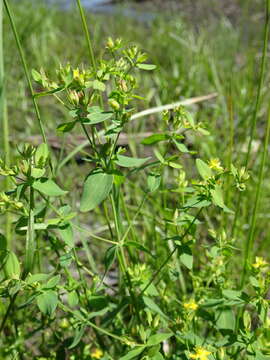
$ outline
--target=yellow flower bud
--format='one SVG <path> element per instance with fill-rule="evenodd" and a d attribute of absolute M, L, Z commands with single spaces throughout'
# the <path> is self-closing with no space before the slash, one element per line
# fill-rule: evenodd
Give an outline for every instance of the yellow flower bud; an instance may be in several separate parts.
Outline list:
<path fill-rule="evenodd" d="M 109 103 L 112 108 L 117 111 L 118 110 L 120 109 L 120 104 L 114 99 L 109 99 Z"/>

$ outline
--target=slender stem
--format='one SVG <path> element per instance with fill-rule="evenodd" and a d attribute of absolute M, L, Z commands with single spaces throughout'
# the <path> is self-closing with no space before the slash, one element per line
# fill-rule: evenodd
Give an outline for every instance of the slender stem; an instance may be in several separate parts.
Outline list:
<path fill-rule="evenodd" d="M 82 315 L 81 317 L 79 313 L 80 312 L 76 313 L 76 317 L 81 321 L 86 324 L 87 324 L 92 327 L 96 330 L 104 334 L 121 342 L 126 343 L 126 339 L 120 337 L 96 325 L 92 322 L 86 319 Z M 65 305 L 61 304 L 59 304 L 63 311 L 71 313 L 73 316 L 74 314 L 74 310 L 70 309 Z M 137 344 L 137 343 L 133 345 L 136 346 L 144 346 L 144 344 Z"/>
<path fill-rule="evenodd" d="M 87 24 L 84 10 L 81 4 L 81 0 L 76 0 L 77 4 L 79 10 L 82 23 L 85 36 L 88 50 L 90 61 L 91 62 L 95 72 L 97 71 L 97 66 L 94 53 L 91 39 L 89 31 Z M 101 92 L 99 98 L 99 103 L 102 108 L 103 106 L 103 100 Z"/>
<path fill-rule="evenodd" d="M 153 282 L 157 277 L 161 271 L 167 264 L 176 251 L 177 249 L 177 245 L 170 253 L 168 256 L 158 269 L 154 274 L 148 283 L 143 289 L 140 294 L 141 297 L 143 294 Z M 181 238 L 181 240 L 183 240 L 189 232 L 191 228 L 199 216 L 202 210 L 202 208 L 200 208 L 200 209 L 184 233 Z"/>
<path fill-rule="evenodd" d="M 129 222 L 129 225 L 125 233 L 120 241 L 123 244 L 133 225 L 133 224 L 137 217 L 140 212 L 140 211 L 144 204 L 147 196 L 147 193 L 146 193 L 143 198 L 132 220 L 132 221 Z"/>
<path fill-rule="evenodd" d="M 252 143 L 254 139 L 257 122 L 259 107 L 261 98 L 261 94 L 264 80 L 265 76 L 265 72 L 267 56 L 268 41 L 269 35 L 270 0 L 265 0 L 265 19 L 264 30 L 263 51 L 262 58 L 260 68 L 259 82 L 256 96 L 255 105 L 251 122 L 250 133 L 248 148 L 245 161 L 245 167 L 248 167 L 250 158 Z M 242 193 L 239 193 L 235 213 L 232 229 L 232 236 L 234 236 L 235 231 L 241 203 Z"/>
<path fill-rule="evenodd" d="M 43 125 L 40 114 L 39 108 L 36 100 L 34 94 L 34 92 L 30 76 L 30 74 L 21 43 L 14 20 L 14 17 L 11 11 L 8 0 L 3 0 L 9 20 L 17 46 L 20 57 L 23 67 L 24 71 L 30 91 L 34 107 L 40 130 L 43 140 L 43 142 L 47 144 L 47 141 Z"/>
<path fill-rule="evenodd" d="M 91 40 L 89 32 L 87 25 L 85 14 L 80 0 L 76 0 L 79 10 L 83 27 L 86 39 L 88 49 L 90 60 L 95 71 L 96 71 L 96 63 Z"/>
<path fill-rule="evenodd" d="M 254 245 L 254 239 L 255 229 L 260 198 L 262 185 L 264 176 L 264 171 L 266 158 L 268 151 L 269 138 L 270 128 L 270 106 L 269 104 L 268 116 L 264 144 L 261 160 L 259 172 L 259 178 L 256 189 L 255 200 L 249 231 L 247 239 L 245 246 L 245 254 L 244 263 L 241 281 L 241 287 L 243 287 L 246 278 L 247 270 L 247 266 L 250 261 L 252 257 L 252 252 Z"/>
<path fill-rule="evenodd" d="M 3 38 L 3 4 L 4 3 L 0 2 L 0 120 L 2 132 L 2 139 L 3 149 L 5 160 L 6 165 L 9 166 L 10 164 L 10 154 L 9 133 L 9 124 L 8 119 L 6 99 L 5 92 L 5 78 L 4 61 Z M 11 240 L 11 224 L 12 220 L 10 212 L 6 212 L 6 218 L 5 231 L 7 242 L 10 246 Z M 10 186 L 10 182 L 9 177 L 6 177 L 5 182 L 5 189 L 7 192 Z"/>
<path fill-rule="evenodd" d="M 79 226 L 73 222 L 72 225 L 73 227 L 78 229 L 80 231 L 84 232 L 94 239 L 98 239 L 97 240 L 105 242 L 110 244 L 117 245 L 118 245 L 118 242 L 114 241 L 98 236 L 94 234 L 88 230 L 80 226 Z"/>
<path fill-rule="evenodd" d="M 12 297 L 11 297 L 9 305 L 5 314 L 2 320 L 0 327 L 0 335 L 4 329 L 6 322 L 9 316 L 14 304 L 16 299 L 19 292 L 18 292 Z"/>
<path fill-rule="evenodd" d="M 34 190 L 31 186 L 30 189 L 30 195 L 28 223 L 26 239 L 26 251 L 25 264 L 24 275 L 23 277 L 25 278 L 27 274 L 31 271 L 33 267 L 34 257 L 35 248 L 34 237 Z"/>
<path fill-rule="evenodd" d="M 120 251 L 117 252 L 119 264 L 121 269 L 123 273 L 126 277 L 127 283 L 132 301 L 134 306 L 136 316 L 140 322 L 139 308 L 136 296 L 135 295 L 133 290 L 132 283 L 129 272 L 128 271 L 128 267 L 123 247 L 124 246 L 120 246 Z M 117 237 L 118 243 L 122 245 L 121 242 L 121 235 L 119 225 L 119 214 L 117 210 L 116 204 L 115 193 L 111 196 L 111 200 L 114 218 Z"/>

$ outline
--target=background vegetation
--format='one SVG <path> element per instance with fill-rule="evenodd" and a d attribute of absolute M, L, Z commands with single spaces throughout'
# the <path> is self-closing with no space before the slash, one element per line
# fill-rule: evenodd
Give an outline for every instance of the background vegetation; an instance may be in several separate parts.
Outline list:
<path fill-rule="evenodd" d="M 35 188 L 38 193 L 35 206 L 31 208 L 31 191 L 21 199 L 9 166 L 29 166 L 36 150 L 21 146 L 27 143 L 36 146 L 43 142 L 36 110 L 9 18 L 3 8 L 3 62 L 0 73 L 4 89 L 1 106 L 1 158 L 6 161 L 0 166 L 1 186 L 0 210 L 1 254 L 0 354 L 3 359 L 45 358 L 50 359 L 212 359 L 268 359 L 270 355 L 270 341 L 268 311 L 269 295 L 268 251 L 269 245 L 269 186 L 268 135 L 269 73 L 268 69 L 266 1 L 220 2 L 205 0 L 196 5 L 186 2 L 168 2 L 165 6 L 141 5 L 128 12 L 126 3 L 112 13 L 86 13 L 96 64 L 102 58 L 109 62 L 106 47 L 108 36 L 113 39 L 122 38 L 124 46 L 136 45 L 150 56 L 149 63 L 157 65 L 154 71 L 141 71 L 134 65 L 134 75 L 139 85 L 134 92 L 138 97 L 132 100 L 133 113 L 195 97 L 211 94 L 209 100 L 195 102 L 187 107 L 168 114 L 157 112 L 127 123 L 112 153 L 116 156 L 121 148 L 126 148 L 128 157 L 142 158 L 151 157 L 154 167 L 124 170 L 115 181 L 111 204 L 109 198 L 86 214 L 80 211 L 80 202 L 85 178 L 93 167 L 93 155 L 82 128 L 77 126 L 69 133 L 58 133 L 57 127 L 72 120 L 69 110 L 53 96 L 35 97 L 48 141 L 51 146 L 50 156 L 39 147 L 43 157 L 40 166 L 67 193 L 59 200 Z M 50 82 L 56 80 L 55 70 L 70 63 L 73 69 L 93 67 L 93 59 L 89 59 L 89 48 L 76 2 L 69 10 L 23 0 L 9 2 L 18 36 L 28 69 L 44 69 Z M 33 231 L 35 249 L 28 249 L 30 216 L 37 225 L 56 218 L 62 219 L 46 228 Z M 53 89 L 50 83 L 47 89 L 36 73 L 31 79 L 35 93 Z M 207 207 L 186 205 L 192 195 L 206 195 Z M 108 96 L 103 93 L 104 109 L 118 114 L 117 105 L 108 102 L 113 85 L 108 85 Z M 173 136 L 165 141 L 149 141 L 149 135 L 158 133 Z M 63 216 L 70 216 L 73 232 L 67 234 L 63 229 Z M 118 254 L 115 244 L 125 236 L 127 243 L 126 248 Z M 222 186 L 222 200 L 210 191 Z M 94 89 L 95 106 L 100 105 L 99 89 Z M 183 127 L 187 133 L 183 139 L 177 137 L 177 131 Z M 16 188 L 16 199 L 6 200 L 4 195 L 12 196 Z M 182 142 L 180 148 L 173 145 L 173 139 Z M 23 174 L 29 181 L 33 180 L 26 170 Z M 83 86 L 76 84 L 76 91 L 84 91 Z M 97 147 L 98 160 L 102 158 L 102 151 Z M 7 143 L 7 123 L 9 131 L 10 149 Z M 21 211 L 20 204 L 11 202 L 20 200 L 25 208 Z M 200 129 L 201 123 L 209 133 Z M 150 280 L 151 286 L 144 291 Z"/>

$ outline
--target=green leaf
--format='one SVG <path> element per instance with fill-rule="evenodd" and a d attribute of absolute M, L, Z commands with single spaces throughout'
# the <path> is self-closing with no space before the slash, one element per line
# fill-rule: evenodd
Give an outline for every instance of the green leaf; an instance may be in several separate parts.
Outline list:
<path fill-rule="evenodd" d="M 95 90 L 98 90 L 103 92 L 103 90 L 104 92 L 106 88 L 104 83 L 96 79 L 96 80 L 93 81 L 92 85 Z"/>
<path fill-rule="evenodd" d="M 144 296 L 143 299 L 146 306 L 155 313 L 157 313 L 167 320 L 169 319 L 163 312 L 159 307 L 159 306 L 155 304 L 155 303 L 151 298 Z"/>
<path fill-rule="evenodd" d="M 152 360 L 164 360 L 165 359 L 163 355 L 159 352 L 157 354 L 156 353 L 154 357 L 152 357 Z"/>
<path fill-rule="evenodd" d="M 57 293 L 51 290 L 49 290 L 37 296 L 37 304 L 40 310 L 44 315 L 51 316 L 54 312 L 57 306 L 58 302 L 58 300 Z"/>
<path fill-rule="evenodd" d="M 154 257 L 150 251 L 150 250 L 145 247 L 141 244 L 137 242 L 133 241 L 128 241 L 126 242 L 125 242 L 124 246 L 128 246 L 135 247 L 137 249 L 147 253 L 151 256 Z"/>
<path fill-rule="evenodd" d="M 189 153 L 189 151 L 186 146 L 185 144 L 177 142 L 174 138 L 173 141 L 178 150 L 183 153 Z"/>
<path fill-rule="evenodd" d="M 63 267 L 68 267 L 72 262 L 73 258 L 71 252 L 67 253 L 63 255 L 59 258 L 60 266 Z"/>
<path fill-rule="evenodd" d="M 141 166 L 148 161 L 152 157 L 142 158 L 135 158 L 126 156 L 118 155 L 117 157 L 116 164 L 122 167 L 139 167 Z"/>
<path fill-rule="evenodd" d="M 107 249 L 107 250 L 105 254 L 104 262 L 105 266 L 105 271 L 107 272 L 110 268 L 114 262 L 116 257 L 117 246 L 115 245 L 114 245 Z"/>
<path fill-rule="evenodd" d="M 105 308 L 107 308 L 108 304 L 108 300 L 106 296 L 98 295 L 92 295 L 88 297 L 89 310 L 90 308 L 92 312 L 93 311 L 99 311 Z"/>
<path fill-rule="evenodd" d="M 54 276 L 49 280 L 45 286 L 48 289 L 53 288 L 57 286 L 61 278 L 61 276 L 60 275 L 56 275 Z"/>
<path fill-rule="evenodd" d="M 222 293 L 227 299 L 234 300 L 240 300 L 241 298 L 242 293 L 241 291 L 231 290 L 223 290 Z"/>
<path fill-rule="evenodd" d="M 212 298 L 214 299 L 210 299 L 204 300 L 206 301 L 199 306 L 203 307 L 208 308 L 219 306 L 219 305 L 224 304 L 224 299 L 218 299 Z"/>
<path fill-rule="evenodd" d="M 249 280 L 252 286 L 259 289 L 260 288 L 260 284 L 258 280 L 257 281 L 256 277 L 251 276 L 250 275 Z"/>
<path fill-rule="evenodd" d="M 234 330 L 235 328 L 235 315 L 231 308 L 227 308 L 229 309 L 225 309 L 216 312 L 216 325 L 218 329 L 223 330 Z"/>
<path fill-rule="evenodd" d="M 32 186 L 34 189 L 39 191 L 45 195 L 50 196 L 61 196 L 66 194 L 68 192 L 63 190 L 52 180 L 44 177 L 34 181 L 32 185 Z"/>
<path fill-rule="evenodd" d="M 144 346 L 137 348 L 132 350 L 122 357 L 121 356 L 120 360 L 130 360 L 134 358 L 143 352 L 145 348 Z"/>
<path fill-rule="evenodd" d="M 170 139 L 170 136 L 168 134 L 162 133 L 158 134 L 157 132 L 157 134 L 153 134 L 147 137 L 141 141 L 141 144 L 146 145 L 152 145 L 157 143 L 163 141 Z"/>
<path fill-rule="evenodd" d="M 68 298 L 67 296 L 68 303 L 70 307 L 75 307 L 79 302 L 79 298 L 76 291 L 74 290 L 68 293 Z"/>
<path fill-rule="evenodd" d="M 196 159 L 196 163 L 197 169 L 199 173 L 204 180 L 206 180 L 213 176 L 212 170 L 210 168 L 205 162 L 200 159 Z"/>
<path fill-rule="evenodd" d="M 32 168 L 31 171 L 31 176 L 36 179 L 40 178 L 45 174 L 45 170 L 44 168 L 40 169 L 42 168 Z"/>
<path fill-rule="evenodd" d="M 57 126 L 57 131 L 60 132 L 64 133 L 69 132 L 73 129 L 76 123 L 76 121 L 72 121 L 72 122 L 61 123 L 61 124 Z"/>
<path fill-rule="evenodd" d="M 140 69 L 150 71 L 156 69 L 156 65 L 150 64 L 137 64 L 136 66 Z"/>
<path fill-rule="evenodd" d="M 165 164 L 165 160 L 161 154 L 157 149 L 154 149 L 154 153 L 158 160 L 163 164 Z"/>
<path fill-rule="evenodd" d="M 67 348 L 71 349 L 75 348 L 79 343 L 81 339 L 85 332 L 86 328 L 86 326 L 84 325 L 81 326 L 75 329 L 75 335 L 73 341 L 69 347 Z"/>
<path fill-rule="evenodd" d="M 161 175 L 159 174 L 154 173 L 150 173 L 147 177 L 147 183 L 149 191 L 152 192 L 156 191 L 159 187 L 161 183 Z"/>
<path fill-rule="evenodd" d="M 269 360 L 269 353 L 268 356 L 263 355 L 259 350 L 256 350 L 255 360 Z"/>
<path fill-rule="evenodd" d="M 85 212 L 92 210 L 97 206 L 104 200 L 106 199 L 110 192 L 112 188 L 113 184 L 113 175 L 106 173 L 99 169 L 100 170 L 95 170 L 90 173 L 84 182 L 82 198 L 81 197 L 80 211 Z"/>
<path fill-rule="evenodd" d="M 214 189 L 211 190 L 211 193 L 213 201 L 214 204 L 222 208 L 224 208 L 225 204 L 224 204 L 222 188 L 220 186 L 216 185 Z"/>
<path fill-rule="evenodd" d="M 28 284 L 32 284 L 36 282 L 48 281 L 46 280 L 51 276 L 50 274 L 38 273 L 37 274 L 29 275 L 27 276 L 26 283 Z"/>
<path fill-rule="evenodd" d="M 32 69 L 32 76 L 34 80 L 35 81 L 39 83 L 41 82 L 42 78 L 41 74 L 37 71 L 34 69 Z"/>
<path fill-rule="evenodd" d="M 179 164 L 171 161 L 169 161 L 167 162 L 168 166 L 169 166 L 176 169 L 181 169 L 182 167 L 183 166 Z"/>
<path fill-rule="evenodd" d="M 5 236 L 0 233 L 0 251 L 5 251 L 7 247 L 7 240 Z"/>
<path fill-rule="evenodd" d="M 40 162 L 45 162 L 49 156 L 49 149 L 47 144 L 43 143 L 37 147 L 35 154 L 35 162 L 37 166 Z"/>
<path fill-rule="evenodd" d="M 9 251 L 6 255 L 4 259 L 4 264 L 3 268 L 6 280 L 7 279 L 19 279 L 21 271 L 19 261 L 15 253 L 11 251 Z"/>
<path fill-rule="evenodd" d="M 174 334 L 170 333 L 158 333 L 160 334 L 151 335 L 146 344 L 146 346 L 153 346 L 159 344 L 164 341 L 171 337 Z"/>
<path fill-rule="evenodd" d="M 187 245 L 182 245 L 178 247 L 178 251 L 180 256 L 179 257 L 182 264 L 186 266 L 189 270 L 191 270 L 193 266 L 193 257 L 192 252 L 189 246 Z"/>
<path fill-rule="evenodd" d="M 91 113 L 87 115 L 89 122 L 86 123 L 92 125 L 103 122 L 109 119 L 113 116 L 113 112 L 91 112 Z"/>
<path fill-rule="evenodd" d="M 65 244 L 71 248 L 75 247 L 74 246 L 74 238 L 73 229 L 70 223 L 68 223 L 64 225 L 59 227 L 58 230 L 59 233 L 63 240 Z"/>

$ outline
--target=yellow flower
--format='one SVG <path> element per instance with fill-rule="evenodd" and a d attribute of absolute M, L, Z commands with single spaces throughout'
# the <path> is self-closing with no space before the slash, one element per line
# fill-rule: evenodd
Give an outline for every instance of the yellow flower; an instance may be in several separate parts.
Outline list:
<path fill-rule="evenodd" d="M 216 158 L 212 159 L 211 159 L 208 164 L 211 169 L 218 171 L 222 171 L 224 170 L 222 166 L 221 165 L 220 160 Z"/>
<path fill-rule="evenodd" d="M 194 300 L 190 300 L 190 301 L 183 304 L 184 308 L 187 310 L 191 310 L 196 311 L 198 307 L 198 305 Z"/>
<path fill-rule="evenodd" d="M 195 353 L 189 355 L 190 359 L 207 360 L 208 360 L 208 356 L 212 353 L 209 351 L 208 351 L 202 347 L 196 347 L 195 352 Z"/>
<path fill-rule="evenodd" d="M 256 257 L 255 260 L 256 260 L 254 264 L 251 265 L 256 269 L 258 269 L 266 266 L 269 264 L 261 257 Z"/>
<path fill-rule="evenodd" d="M 103 351 L 99 349 L 95 349 L 95 350 L 91 352 L 91 357 L 94 359 L 101 359 L 103 355 Z"/>
<path fill-rule="evenodd" d="M 75 79 L 79 79 L 80 75 L 80 71 L 77 67 L 76 69 L 73 69 L 73 78 Z"/>

